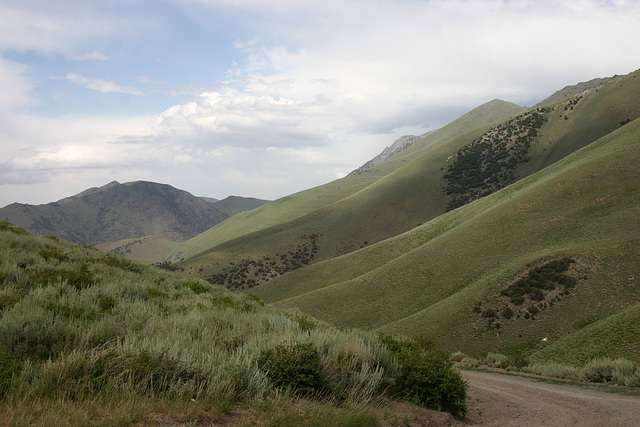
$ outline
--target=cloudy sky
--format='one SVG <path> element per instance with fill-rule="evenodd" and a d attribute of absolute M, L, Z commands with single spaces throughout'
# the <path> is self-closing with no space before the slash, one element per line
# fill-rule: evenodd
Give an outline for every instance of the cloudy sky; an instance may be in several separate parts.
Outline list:
<path fill-rule="evenodd" d="M 111 181 L 147 180 L 170 184 L 198 195 L 220 198 L 236 195 L 273 199 L 340 178 L 371 158 L 401 135 L 421 133 L 444 125 L 482 103 L 495 98 L 530 106 L 565 86 L 594 78 L 628 73 L 640 68 L 637 43 L 640 38 L 640 1 L 625 0 L 268 0 L 0 0 L 0 207 L 13 202 L 44 204 Z"/>

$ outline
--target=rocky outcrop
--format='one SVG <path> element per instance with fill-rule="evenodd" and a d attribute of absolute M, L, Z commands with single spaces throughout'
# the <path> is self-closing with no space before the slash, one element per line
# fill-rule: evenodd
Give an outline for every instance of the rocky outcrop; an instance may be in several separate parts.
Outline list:
<path fill-rule="evenodd" d="M 419 136 L 409 135 L 403 136 L 396 140 L 392 145 L 387 147 L 377 156 L 358 168 L 351 172 L 348 176 L 357 174 L 367 169 L 377 166 L 390 158 L 394 155 L 404 150 L 417 142 L 428 134 L 424 134 Z"/>

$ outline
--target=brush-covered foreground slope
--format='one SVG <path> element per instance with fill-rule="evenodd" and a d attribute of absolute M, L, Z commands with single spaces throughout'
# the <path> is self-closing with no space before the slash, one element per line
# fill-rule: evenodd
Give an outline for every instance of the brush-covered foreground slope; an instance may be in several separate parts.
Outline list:
<path fill-rule="evenodd" d="M 141 181 L 122 184 L 115 181 L 102 187 L 89 189 L 77 195 L 56 202 L 43 205 L 12 204 L 0 209 L 0 218 L 7 220 L 34 233 L 52 235 L 77 243 L 92 245 L 153 235 L 172 242 L 182 241 L 206 230 L 229 217 L 204 200 L 165 184 Z"/>
<path fill-rule="evenodd" d="M 542 170 L 500 191 L 443 215 L 411 231 L 350 254 L 300 269 L 255 288 L 252 292 L 279 306 L 294 307 L 332 323 L 410 335 L 421 333 L 433 336 L 439 344 L 452 351 L 459 350 L 476 354 L 497 349 L 534 354 L 541 360 L 584 360 L 596 356 L 623 356 L 636 361 L 640 360 L 640 238 L 640 120 L 635 120 Z M 556 273 L 560 277 L 546 283 L 539 292 L 531 290 L 519 301 L 509 293 L 521 277 L 539 275 L 537 268 L 557 260 L 570 260 L 567 270 Z"/>
<path fill-rule="evenodd" d="M 303 424 L 314 415 L 300 415 L 298 405 L 314 405 L 328 422 L 351 417 L 350 425 L 378 424 L 365 402 L 386 392 L 399 373 L 398 365 L 375 334 L 334 328 L 294 313 L 286 313 L 267 306 L 254 296 L 242 294 L 99 251 L 90 247 L 71 244 L 51 236 L 34 235 L 5 221 L 0 222 L 0 415 L 4 425 L 174 425 L 187 421 L 199 424 L 236 424 L 223 418 L 241 405 L 244 414 L 252 413 L 258 426 L 285 413 L 290 425 Z M 294 399 L 297 385 L 311 401 L 306 404 Z M 285 363 L 290 359 L 301 373 L 299 377 Z M 313 403 L 312 393 L 320 393 L 326 400 Z M 274 354 L 287 358 L 278 365 Z M 280 378 L 270 372 L 284 372 Z M 340 400 L 340 405 L 325 403 Z M 359 411 L 349 410 L 358 404 Z"/>
<path fill-rule="evenodd" d="M 187 259 L 181 264 L 189 272 L 205 277 L 220 271 L 221 267 L 246 258 L 276 257 L 297 251 L 300 247 L 309 246 L 309 236 L 316 236 L 317 253 L 304 259 L 311 262 L 340 255 L 408 230 L 425 221 L 444 212 L 446 204 L 441 188 L 441 162 L 413 161 L 426 156 L 435 156 L 444 162 L 448 154 L 438 149 L 453 138 L 464 138 L 470 130 L 482 128 L 522 111 L 522 107 L 502 101 L 494 100 L 475 109 L 448 125 L 428 134 L 420 141 L 381 164 L 358 174 L 282 198 L 250 212 L 237 215 L 196 237 L 175 246 L 169 258 L 173 261 Z"/>
<path fill-rule="evenodd" d="M 572 98 L 529 111 L 501 101 L 493 101 L 484 105 L 437 131 L 373 169 L 293 196 L 297 200 L 290 204 L 287 198 L 269 204 L 233 221 L 228 221 L 181 245 L 172 259 L 188 258 L 181 264 L 190 273 L 236 289 L 248 289 L 298 267 L 342 255 L 409 230 L 442 214 L 449 209 L 491 192 L 547 166 L 640 116 L 640 78 L 634 73 L 613 79 L 603 86 L 590 89 Z M 329 188 L 340 190 L 326 199 L 327 205 L 308 203 L 310 194 L 318 194 Z M 279 212 L 280 216 L 270 223 L 264 215 L 268 212 Z M 473 188 L 479 177 L 480 183 L 493 183 L 489 186 Z M 469 173 L 468 164 L 477 165 L 477 173 Z M 230 240 L 239 230 L 246 232 L 244 236 Z M 454 174 L 458 180 L 450 191 Z M 364 179 L 357 186 L 352 179 Z"/>

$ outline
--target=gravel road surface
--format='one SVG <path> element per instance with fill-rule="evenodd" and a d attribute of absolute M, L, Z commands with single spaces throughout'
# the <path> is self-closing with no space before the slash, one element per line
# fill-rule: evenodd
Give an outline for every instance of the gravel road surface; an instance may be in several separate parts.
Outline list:
<path fill-rule="evenodd" d="M 469 383 L 468 417 L 458 425 L 507 426 L 581 426 L 585 427 L 606 426 L 640 426 L 640 397 L 606 392 L 587 387 L 549 383 L 534 380 L 526 377 L 474 371 L 462 371 L 462 375 Z"/>

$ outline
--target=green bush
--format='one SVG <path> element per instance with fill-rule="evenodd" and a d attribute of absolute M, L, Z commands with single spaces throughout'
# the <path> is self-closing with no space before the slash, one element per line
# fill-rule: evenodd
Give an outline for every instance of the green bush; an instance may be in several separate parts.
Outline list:
<path fill-rule="evenodd" d="M 580 373 L 581 380 L 598 383 L 602 383 L 611 381 L 613 377 L 614 369 L 610 359 L 606 358 L 604 359 L 596 359 L 592 360 L 585 365 Z"/>
<path fill-rule="evenodd" d="M 468 387 L 458 371 L 454 370 L 453 363 L 446 354 L 436 350 L 432 342 L 425 338 L 419 336 L 409 340 L 401 341 L 385 335 L 381 340 L 387 347 L 390 352 L 398 361 L 401 367 L 401 372 L 396 382 L 395 390 L 396 394 L 407 400 L 434 410 L 449 412 L 454 415 L 466 415 L 466 392 Z"/>
<path fill-rule="evenodd" d="M 0 353 L 0 397 L 3 397 L 12 387 L 14 376 L 18 375 L 22 367 L 22 363 L 19 359 Z"/>
<path fill-rule="evenodd" d="M 21 228 L 13 225 L 13 224 L 7 221 L 3 220 L 4 221 L 0 221 L 0 231 L 8 231 L 15 234 L 20 235 L 29 235 L 30 233 L 24 229 Z"/>
<path fill-rule="evenodd" d="M 595 358 L 584 365 L 580 371 L 580 378 L 585 381 L 598 383 L 611 382 L 620 385 L 626 385 L 631 382 L 634 382 L 633 378 L 637 369 L 636 365 L 631 361 L 621 358 L 616 359 L 604 358 Z"/>
<path fill-rule="evenodd" d="M 138 265 L 131 261 L 123 257 L 108 253 L 104 255 L 103 261 L 106 265 L 128 271 L 139 274 L 143 273 L 142 272 L 142 268 Z"/>
<path fill-rule="evenodd" d="M 79 290 L 92 286 L 95 283 L 96 279 L 86 264 L 82 263 L 77 268 L 49 267 L 50 266 L 39 267 L 32 271 L 30 275 L 31 280 L 36 284 L 44 285 L 53 284 L 60 282 L 65 282 Z"/>
<path fill-rule="evenodd" d="M 103 296 L 99 299 L 98 303 L 101 312 L 106 313 L 110 313 L 112 309 L 116 306 L 117 302 L 113 297 L 109 296 Z"/>
<path fill-rule="evenodd" d="M 264 371 L 275 387 L 288 389 L 297 394 L 306 395 L 310 395 L 321 391 L 323 384 L 320 364 L 320 360 L 317 348 L 313 343 L 308 343 L 304 344 L 281 344 L 273 348 L 262 351 L 257 361 L 258 368 Z"/>
<path fill-rule="evenodd" d="M 500 368 L 505 368 L 511 364 L 510 357 L 506 355 L 498 353 L 488 352 L 486 356 L 482 357 L 479 361 L 481 365 Z"/>
<path fill-rule="evenodd" d="M 551 377 L 568 379 L 579 380 L 579 370 L 575 366 L 561 363 L 552 363 L 536 363 L 521 367 L 523 372 L 531 373 Z"/>
<path fill-rule="evenodd" d="M 506 319 L 509 319 L 513 318 L 515 314 L 513 310 L 509 307 L 505 307 L 501 312 L 501 316 Z"/>
<path fill-rule="evenodd" d="M 464 353 L 460 351 L 457 351 L 451 354 L 451 360 L 455 362 L 460 362 L 466 357 L 467 357 Z"/>
<path fill-rule="evenodd" d="M 202 284 L 198 281 L 194 280 L 190 280 L 188 281 L 182 282 L 182 285 L 192 290 L 196 295 L 210 291 L 209 287 Z"/>

